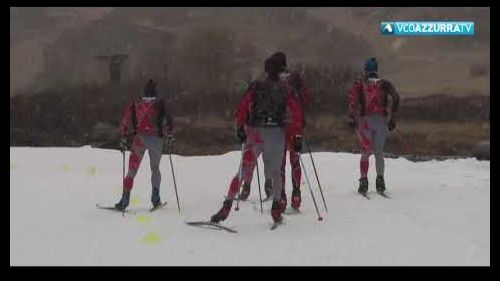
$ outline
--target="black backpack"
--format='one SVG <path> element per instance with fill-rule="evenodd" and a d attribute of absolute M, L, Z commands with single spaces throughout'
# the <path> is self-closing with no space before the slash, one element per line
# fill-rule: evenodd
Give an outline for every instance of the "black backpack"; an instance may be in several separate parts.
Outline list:
<path fill-rule="evenodd" d="M 288 91 L 281 81 L 273 81 L 269 79 L 263 81 L 259 81 L 254 84 L 255 96 L 250 123 L 252 126 L 283 126 L 286 113 L 287 99 Z"/>

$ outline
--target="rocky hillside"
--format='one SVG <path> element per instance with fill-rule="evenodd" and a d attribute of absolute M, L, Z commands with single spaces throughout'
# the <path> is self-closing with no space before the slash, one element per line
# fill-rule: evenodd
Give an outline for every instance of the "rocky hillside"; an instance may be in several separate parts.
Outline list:
<path fill-rule="evenodd" d="M 232 64 L 221 66 L 222 75 L 234 75 L 224 78 L 236 84 L 259 72 L 263 58 L 276 50 L 282 50 L 289 54 L 291 63 L 324 64 L 350 64 L 358 69 L 363 58 L 373 54 L 380 58 L 381 72 L 399 86 L 404 96 L 418 96 L 436 94 L 469 95 L 489 95 L 490 64 L 489 22 L 490 16 L 489 8 L 344 8 L 11 8 L 11 95 L 25 89 L 39 88 L 55 81 L 90 81 L 105 82 L 108 76 L 106 65 L 93 58 L 98 55 L 124 52 L 130 54 L 130 59 L 124 66 L 124 77 L 156 76 L 160 79 L 202 71 L 200 67 L 225 58 L 236 61 Z M 475 20 L 477 36 L 466 38 L 437 37 L 433 38 L 390 38 L 379 35 L 378 23 L 383 20 L 402 20 L 407 19 L 450 20 Z"/>

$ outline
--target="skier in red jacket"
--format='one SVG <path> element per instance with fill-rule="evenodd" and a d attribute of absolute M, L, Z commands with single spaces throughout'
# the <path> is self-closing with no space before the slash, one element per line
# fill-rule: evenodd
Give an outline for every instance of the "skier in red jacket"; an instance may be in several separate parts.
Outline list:
<path fill-rule="evenodd" d="M 285 70 L 278 60 L 272 56 L 266 60 L 265 65 L 266 78 L 252 82 L 243 97 L 238 106 L 236 114 L 236 134 L 241 143 L 245 143 L 244 152 L 244 158 L 242 162 L 243 176 L 239 179 L 239 173 L 232 179 L 226 199 L 221 209 L 210 218 L 212 222 L 217 223 L 226 219 L 230 212 L 233 201 L 237 195 L 242 180 L 248 182 L 249 174 L 253 173 L 253 168 L 249 169 L 248 165 L 254 165 L 261 152 L 263 156 L 265 178 L 270 180 L 272 187 L 271 194 L 273 201 L 271 211 L 272 219 L 277 223 L 282 221 L 281 213 L 285 210 L 286 201 L 281 200 L 282 186 L 281 166 L 283 158 L 285 143 L 285 123 L 290 115 L 290 126 L 300 140 L 303 128 L 302 110 L 290 90 L 289 80 L 280 80 L 280 74 Z"/>
<path fill-rule="evenodd" d="M 350 120 L 349 124 L 351 128 L 355 129 L 361 144 L 362 152 L 360 162 L 360 175 L 358 192 L 363 195 L 366 195 L 368 190 L 368 180 L 367 176 L 369 164 L 369 155 L 374 154 L 376 161 L 376 189 L 378 193 L 384 194 L 386 189 L 384 177 L 384 155 L 383 151 L 387 132 L 387 128 L 390 132 L 396 127 L 395 116 L 399 108 L 399 95 L 391 83 L 387 80 L 379 78 L 377 73 L 378 69 L 378 64 L 375 58 L 371 58 L 365 61 L 364 69 L 365 73 L 363 78 L 356 80 L 349 92 L 348 97 L 349 116 Z M 392 99 L 392 109 L 388 118 L 388 113 L 387 108 L 389 95 Z"/>
<path fill-rule="evenodd" d="M 120 144 L 121 151 L 125 151 L 129 146 L 127 135 L 130 126 L 132 130 L 132 141 L 130 149 L 129 165 L 127 174 L 123 181 L 123 191 L 121 199 L 115 206 L 116 209 L 123 210 L 127 207 L 129 203 L 130 193 L 133 187 L 133 182 L 140 165 L 146 149 L 148 150 L 150 159 L 152 190 L 151 200 L 154 209 L 161 205 L 160 193 L 159 192 L 161 177 L 159 166 L 164 147 L 172 138 L 172 118 L 167 112 L 163 99 L 157 97 L 156 84 L 150 79 L 145 88 L 144 93 L 144 97 L 140 99 L 133 99 L 126 107 L 121 124 L 121 134 L 122 138 Z"/>

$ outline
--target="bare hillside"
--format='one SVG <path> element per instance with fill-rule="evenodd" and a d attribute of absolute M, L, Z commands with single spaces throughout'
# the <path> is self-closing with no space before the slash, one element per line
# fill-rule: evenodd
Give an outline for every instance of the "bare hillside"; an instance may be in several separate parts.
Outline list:
<path fill-rule="evenodd" d="M 173 75 L 173 68 L 178 73 L 195 52 L 213 53 L 210 45 L 230 46 L 220 56 L 227 56 L 239 61 L 225 73 L 233 73 L 234 84 L 238 84 L 248 76 L 243 69 L 255 74 L 259 69 L 263 58 L 276 50 L 283 50 L 289 55 L 291 63 L 328 64 L 350 64 L 358 69 L 366 56 L 375 55 L 380 58 L 381 73 L 393 81 L 405 96 L 418 96 L 434 94 L 468 95 L 473 94 L 489 95 L 490 67 L 489 8 L 342 8 L 11 8 L 10 19 L 11 95 L 32 85 L 37 88 L 53 80 L 84 81 L 106 81 L 106 68 L 93 60 L 93 56 L 104 53 L 119 52 L 130 53 L 131 59 L 125 69 L 125 75 L 133 76 L 154 75 L 160 78 Z M 476 36 L 468 38 L 437 37 L 431 38 L 397 38 L 381 36 L 378 23 L 385 20 L 414 20 L 474 20 L 476 24 Z M 204 36 L 218 42 L 201 43 L 190 53 L 184 50 Z"/>

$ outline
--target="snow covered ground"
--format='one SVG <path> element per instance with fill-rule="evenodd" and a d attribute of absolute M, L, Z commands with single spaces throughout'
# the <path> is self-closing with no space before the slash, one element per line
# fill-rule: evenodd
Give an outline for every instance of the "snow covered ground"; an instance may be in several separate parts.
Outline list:
<path fill-rule="evenodd" d="M 325 220 L 318 222 L 307 185 L 302 184 L 303 214 L 285 217 L 285 224 L 273 231 L 268 230 L 272 221 L 269 213 L 270 203 L 264 203 L 265 213 L 261 214 L 251 202 L 241 202 L 239 211 L 233 211 L 224 224 L 237 229 L 237 234 L 188 226 L 183 221 L 207 219 L 220 208 L 232 176 L 236 173 L 240 155 L 237 151 L 218 156 L 190 157 L 173 156 L 181 207 L 180 215 L 177 209 L 168 158 L 163 156 L 161 196 L 170 203 L 167 207 L 155 213 L 148 212 L 151 187 L 150 182 L 149 159 L 147 153 L 135 181 L 130 209 L 137 213 L 125 215 L 95 208 L 95 203 L 112 204 L 118 201 L 121 191 L 122 157 L 119 151 L 89 148 L 32 148 L 10 147 L 10 265 L 372 265 L 490 265 L 490 163 L 471 159 L 412 163 L 404 159 L 386 159 L 386 184 L 393 199 L 385 199 L 374 194 L 369 201 L 356 194 L 359 155 L 340 153 L 314 153 L 315 163 L 319 171 L 328 207 L 326 215 L 315 180 L 312 187 Z M 374 190 L 374 159 L 370 158 L 370 192 Z M 251 201 L 258 200 L 258 190 L 255 176 L 250 197 Z M 310 178 L 314 179 L 308 155 L 303 156 Z M 289 173 L 287 169 L 287 195 L 291 194 Z"/>

